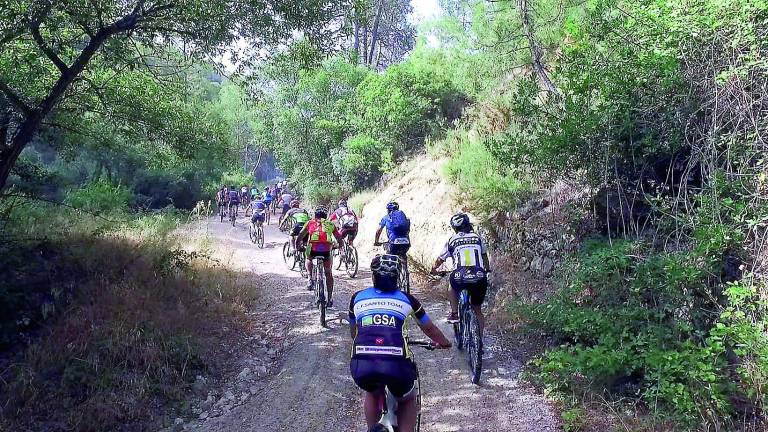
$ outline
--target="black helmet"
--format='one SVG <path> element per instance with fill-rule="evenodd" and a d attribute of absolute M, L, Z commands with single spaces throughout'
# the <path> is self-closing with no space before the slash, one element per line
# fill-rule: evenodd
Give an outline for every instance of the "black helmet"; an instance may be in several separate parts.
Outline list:
<path fill-rule="evenodd" d="M 378 254 L 372 260 L 370 266 L 373 276 L 374 287 L 383 291 L 394 291 L 398 289 L 398 282 L 401 265 L 400 259 L 397 255 L 385 254 L 384 255 Z"/>
<path fill-rule="evenodd" d="M 324 219 L 328 217 L 328 212 L 327 208 L 320 206 L 315 209 L 315 213 L 314 214 L 315 218 L 317 218 Z"/>
<path fill-rule="evenodd" d="M 455 232 L 471 232 L 472 227 L 469 216 L 463 212 L 459 212 L 451 217 L 450 222 L 451 226 Z"/>
<path fill-rule="evenodd" d="M 397 203 L 398 202 L 392 201 L 388 203 L 386 207 L 388 212 L 393 212 L 391 211 L 399 210 L 399 204 Z"/>

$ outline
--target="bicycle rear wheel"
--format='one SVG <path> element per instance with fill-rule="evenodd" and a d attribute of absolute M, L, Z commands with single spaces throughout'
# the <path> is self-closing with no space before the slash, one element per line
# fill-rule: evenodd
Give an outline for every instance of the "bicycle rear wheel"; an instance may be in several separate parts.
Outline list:
<path fill-rule="evenodd" d="M 291 270 L 295 268 L 297 261 L 295 257 L 294 253 L 291 247 L 291 241 L 289 240 L 284 243 L 282 250 L 282 255 L 287 267 Z"/>
<path fill-rule="evenodd" d="M 318 307 L 320 314 L 320 323 L 322 327 L 326 327 L 326 308 L 325 285 L 325 280 L 324 261 L 318 260 L 315 264 L 315 270 L 317 277 L 316 281 L 317 291 L 317 301 Z"/>
<path fill-rule="evenodd" d="M 356 249 L 352 246 L 348 245 L 346 249 L 346 259 L 345 257 L 346 271 L 350 278 L 354 278 L 358 270 L 358 253 Z"/>
<path fill-rule="evenodd" d="M 250 225 L 249 226 L 249 237 L 252 243 L 256 244 L 258 239 L 256 230 L 253 226 L 253 224 L 252 224 Z"/>
<path fill-rule="evenodd" d="M 259 248 L 264 248 L 265 239 L 264 236 L 264 232 L 263 228 L 260 226 L 258 227 L 257 228 L 257 244 Z"/>
<path fill-rule="evenodd" d="M 295 257 L 296 263 L 299 266 L 300 270 L 300 274 L 303 278 L 307 278 L 308 277 L 308 273 L 306 267 L 306 259 L 305 254 L 299 251 L 294 252 L 296 253 Z"/>
<path fill-rule="evenodd" d="M 482 350 L 483 352 L 482 339 L 479 329 L 479 324 L 476 316 L 473 312 L 469 312 L 468 315 L 469 320 L 467 333 L 469 337 L 468 340 L 468 357 L 472 383 L 477 384 L 479 383 L 482 370 Z"/>

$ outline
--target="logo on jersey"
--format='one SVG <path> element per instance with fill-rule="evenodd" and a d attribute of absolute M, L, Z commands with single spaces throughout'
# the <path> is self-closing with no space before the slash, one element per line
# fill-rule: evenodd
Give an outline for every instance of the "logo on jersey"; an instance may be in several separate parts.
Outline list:
<path fill-rule="evenodd" d="M 383 338 L 376 338 L 375 341 L 376 345 L 383 345 L 385 341 L 384 340 Z"/>
<path fill-rule="evenodd" d="M 378 326 L 397 327 L 397 321 L 395 317 L 391 315 L 385 314 L 375 314 L 366 316 L 362 320 L 362 326 Z"/>

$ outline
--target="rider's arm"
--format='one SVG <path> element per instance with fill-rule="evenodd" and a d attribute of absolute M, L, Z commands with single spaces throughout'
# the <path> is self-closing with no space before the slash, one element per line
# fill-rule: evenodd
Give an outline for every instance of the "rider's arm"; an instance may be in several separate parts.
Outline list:
<path fill-rule="evenodd" d="M 438 268 L 443 265 L 443 264 L 451 254 L 448 243 L 446 243 L 443 249 L 438 257 L 435 262 L 431 270 L 431 273 L 436 273 Z"/>
<path fill-rule="evenodd" d="M 435 262 L 431 270 L 431 273 L 436 273 L 438 268 L 446 261 L 440 257 L 438 257 Z"/>
<path fill-rule="evenodd" d="M 350 325 L 350 334 L 352 339 L 354 340 L 357 334 L 357 330 L 356 317 L 354 313 L 354 306 L 355 300 L 357 293 L 355 293 L 351 298 L 349 306 L 348 317 Z"/>
<path fill-rule="evenodd" d="M 296 238 L 297 241 L 303 241 L 306 236 L 307 238 L 308 232 L 307 226 L 309 225 L 309 221 L 302 226 L 302 227 L 299 233 Z"/>
<path fill-rule="evenodd" d="M 451 348 L 451 343 L 437 326 L 435 326 L 418 300 L 410 294 L 406 294 L 410 302 L 413 309 L 413 314 L 420 329 L 434 342 L 442 348 Z"/>
<path fill-rule="evenodd" d="M 380 226 L 377 230 L 375 234 L 375 238 L 374 243 L 377 244 L 379 243 L 379 239 L 381 234 L 384 227 L 382 226 Z"/>

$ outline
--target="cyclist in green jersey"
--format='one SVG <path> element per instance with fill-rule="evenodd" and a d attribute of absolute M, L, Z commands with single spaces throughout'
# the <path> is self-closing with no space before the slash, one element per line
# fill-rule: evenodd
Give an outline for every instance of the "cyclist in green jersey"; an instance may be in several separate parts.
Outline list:
<path fill-rule="evenodd" d="M 306 209 L 300 207 L 300 202 L 295 199 L 290 204 L 290 210 L 283 216 L 282 216 L 278 225 L 279 226 L 286 220 L 289 218 L 293 218 L 294 224 L 290 232 L 291 240 L 291 244 L 294 249 L 297 248 L 296 238 L 304 226 L 309 220 L 309 215 Z"/>

